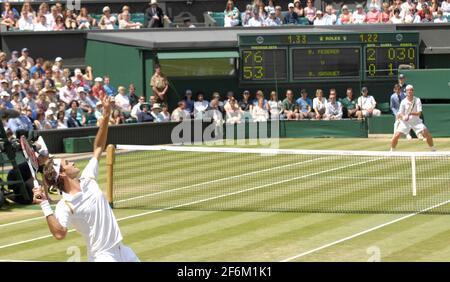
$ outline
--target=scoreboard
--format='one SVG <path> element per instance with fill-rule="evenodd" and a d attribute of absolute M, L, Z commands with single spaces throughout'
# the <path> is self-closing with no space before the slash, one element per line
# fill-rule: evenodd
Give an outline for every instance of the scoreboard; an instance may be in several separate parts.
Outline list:
<path fill-rule="evenodd" d="M 239 35 L 240 69 L 240 83 L 267 82 L 286 82 L 349 81 L 391 80 L 397 78 L 399 65 L 408 65 L 414 68 L 418 68 L 418 59 L 419 33 L 415 32 L 387 33 L 358 33 L 340 33 L 326 34 L 320 33 L 249 35 Z"/>

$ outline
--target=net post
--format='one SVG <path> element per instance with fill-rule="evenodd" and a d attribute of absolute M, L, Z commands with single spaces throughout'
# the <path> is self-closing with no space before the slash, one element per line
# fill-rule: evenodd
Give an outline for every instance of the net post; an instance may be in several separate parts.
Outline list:
<path fill-rule="evenodd" d="M 111 144 L 107 146 L 106 163 L 107 168 L 106 183 L 107 187 L 106 188 L 106 192 L 107 200 L 112 209 L 113 207 L 113 172 L 115 157 L 115 146 Z"/>
<path fill-rule="evenodd" d="M 412 195 L 415 196 L 417 195 L 417 191 L 416 174 L 416 158 L 413 154 L 411 157 L 412 179 Z"/>

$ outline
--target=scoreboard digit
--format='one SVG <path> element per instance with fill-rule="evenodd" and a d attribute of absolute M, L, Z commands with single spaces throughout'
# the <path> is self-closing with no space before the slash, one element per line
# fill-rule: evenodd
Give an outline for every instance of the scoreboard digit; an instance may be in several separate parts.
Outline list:
<path fill-rule="evenodd" d="M 271 81 L 280 80 L 282 81 L 287 80 L 287 49 L 241 49 L 240 53 L 241 59 L 241 81 Z"/>
<path fill-rule="evenodd" d="M 417 69 L 418 53 L 417 46 L 371 46 L 365 48 L 365 76 L 367 79 L 386 78 L 396 78 L 398 74 L 398 69 L 400 65 L 407 65 Z"/>

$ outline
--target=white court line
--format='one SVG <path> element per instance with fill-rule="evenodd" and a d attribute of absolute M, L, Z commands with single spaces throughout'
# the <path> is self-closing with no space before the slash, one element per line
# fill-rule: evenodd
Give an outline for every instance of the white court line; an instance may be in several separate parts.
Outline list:
<path fill-rule="evenodd" d="M 333 179 L 357 179 L 376 180 L 399 180 L 399 177 L 383 177 L 359 176 L 333 176 Z M 450 178 L 446 177 L 418 177 L 415 179 L 420 180 L 450 180 Z M 410 181 L 410 179 L 406 179 L 409 181 Z"/>
<path fill-rule="evenodd" d="M 266 172 L 277 169 L 284 168 L 315 161 L 326 158 L 324 157 L 319 157 L 321 158 L 317 158 L 286 165 L 278 166 L 266 169 L 254 171 L 247 173 L 221 178 L 209 181 L 194 184 L 178 188 L 171 189 L 153 193 L 151 193 L 143 195 L 130 198 L 128 198 L 116 201 L 113 203 L 117 203 L 134 200 L 157 195 L 186 189 L 194 187 L 199 186 L 210 184 L 217 182 L 233 179 L 260 173 Z"/>
<path fill-rule="evenodd" d="M 322 171 L 285 180 L 279 181 L 274 183 L 270 183 L 259 186 L 238 191 L 204 199 L 191 202 L 174 206 L 146 212 L 121 218 L 116 221 L 126 220 L 164 211 L 169 210 L 200 203 L 225 197 L 234 195 L 250 191 L 267 187 L 275 185 L 281 184 L 295 180 L 315 176 L 317 175 L 351 167 L 379 160 L 380 158 L 375 159 L 339 167 Z M 35 241 L 52 237 L 52 235 L 46 235 L 39 237 L 35 238 L 17 242 L 5 245 L 0 246 L 0 249 L 2 249 L 27 243 Z M 71 229 L 67 231 L 72 233 L 76 229 Z"/>
<path fill-rule="evenodd" d="M 450 203 L 450 200 L 446 200 L 448 201 L 443 202 L 414 213 L 409 214 L 393 220 L 376 226 L 360 232 L 344 238 L 335 241 L 316 248 L 296 255 L 283 260 L 280 262 L 287 262 L 313 253 L 324 249 L 338 244 L 355 238 L 376 230 L 380 229 L 384 227 L 398 222 L 407 219 L 416 215 L 430 210 L 439 207 L 448 203 Z"/>
<path fill-rule="evenodd" d="M 170 192 L 177 191 L 194 187 L 198 186 L 205 185 L 217 182 L 250 175 L 265 172 L 276 169 L 284 168 L 301 164 L 322 159 L 326 157 L 322 157 L 309 160 L 286 165 L 278 166 L 267 169 L 256 171 L 251 172 L 232 176 L 205 182 L 195 184 L 178 188 L 157 192 L 148 194 L 119 200 L 114 203 L 117 203 L 134 200 L 146 197 L 148 197 Z M 32 218 L 3 224 L 0 224 L 0 228 L 32 221 L 45 218 L 42 216 Z"/>

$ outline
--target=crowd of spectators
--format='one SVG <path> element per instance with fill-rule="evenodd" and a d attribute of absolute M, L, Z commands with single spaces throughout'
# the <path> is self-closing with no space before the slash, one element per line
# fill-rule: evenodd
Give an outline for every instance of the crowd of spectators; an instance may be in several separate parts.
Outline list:
<path fill-rule="evenodd" d="M 280 99 L 276 90 L 265 94 L 261 89 L 252 93 L 246 89 L 238 98 L 233 91 L 228 91 L 224 97 L 218 92 L 212 93 L 210 102 L 206 98 L 205 93 L 199 91 L 194 95 L 192 90 L 188 89 L 173 111 L 169 111 L 167 103 L 168 82 L 158 65 L 150 81 L 153 94 L 146 102 L 146 97 L 138 95 L 133 84 L 114 87 L 108 76 L 94 77 L 92 68 L 88 66 L 83 74 L 80 68 L 72 72 L 64 66 L 64 60 L 59 56 L 53 61 L 46 61 L 41 58 L 33 59 L 28 48 L 22 48 L 21 53 L 13 51 L 9 59 L 4 52 L 0 52 L 0 110 L 10 109 L 21 113 L 20 117 L 2 121 L 4 126 L 14 132 L 19 129 L 28 130 L 59 129 L 97 125 L 102 115 L 101 99 L 106 96 L 111 97 L 112 113 L 109 121 L 112 125 L 135 122 L 158 122 L 179 121 L 191 119 L 208 119 L 220 124 L 226 123 L 233 124 L 249 121 L 262 122 L 269 120 L 298 120 L 302 119 L 331 120 L 346 118 L 361 118 L 381 115 L 376 102 L 366 87 L 362 87 L 359 98 L 355 98 L 352 87 L 347 89 L 344 97 L 339 98 L 336 89 L 330 89 L 327 97 L 321 89 L 317 89 L 311 98 L 306 90 L 302 89 L 296 93 L 292 90 L 286 90 L 284 99 Z"/>
<path fill-rule="evenodd" d="M 359 3 L 353 12 L 346 4 L 338 8 L 328 4 L 323 11 L 316 8 L 313 0 L 295 0 L 284 7 L 277 5 L 276 0 L 253 0 L 246 7 L 245 11 L 239 11 L 235 4 L 236 0 L 227 0 L 224 12 L 224 27 L 241 26 L 248 27 L 277 26 L 293 24 L 316 25 L 334 25 L 357 24 L 388 23 L 398 24 L 403 23 L 421 23 L 425 22 L 446 23 L 450 14 L 450 0 L 432 0 L 428 2 L 424 0 L 393 0 L 388 2 L 380 0 L 373 0 L 365 7 Z M 148 8 L 144 11 L 131 11 L 129 6 L 125 5 L 120 11 L 113 11 L 106 5 L 102 10 L 102 15 L 96 17 L 89 13 L 87 8 L 83 7 L 78 11 L 65 8 L 59 1 L 50 5 L 45 2 L 41 3 L 35 12 L 29 0 L 25 0 L 20 10 L 12 7 L 10 2 L 4 1 L 2 5 L 1 24 L 8 30 L 41 31 L 50 31 L 84 29 L 104 29 L 108 30 L 119 29 L 159 28 L 164 26 L 165 21 L 171 23 L 170 19 L 158 5 L 157 0 L 150 0 Z M 144 21 L 132 20 L 132 13 L 143 13 Z M 190 18 L 185 18 L 182 26 L 190 28 L 195 27 Z"/>
<path fill-rule="evenodd" d="M 302 0 L 295 0 L 286 7 L 276 5 L 275 0 L 253 0 L 252 3 L 247 5 L 245 11 L 240 12 L 236 6 L 233 0 L 228 0 L 224 12 L 224 26 L 229 27 L 241 25 L 245 27 L 277 26 L 293 24 L 316 25 L 334 25 L 357 24 L 391 23 L 395 24 L 408 23 L 424 23 L 428 22 L 441 23 L 446 23 L 450 14 L 450 0 L 442 0 L 441 4 L 438 0 L 431 0 L 431 4 L 423 0 L 417 0 L 416 2 L 411 0 L 395 0 L 391 3 L 373 0 L 367 5 L 366 9 L 360 4 L 356 5 L 356 9 L 352 12 L 346 4 L 339 8 L 332 5 L 327 5 L 324 12 L 318 9 L 314 6 L 314 0 L 306 0 L 306 4 L 302 5 Z"/>
<path fill-rule="evenodd" d="M 31 2 L 26 0 L 19 10 L 11 6 L 10 2 L 4 1 L 2 5 L 1 24 L 8 30 L 35 31 L 51 31 L 68 30 L 103 29 L 107 30 L 118 29 L 133 29 L 162 27 L 165 20 L 170 21 L 159 6 L 157 0 L 151 0 L 148 7 L 143 14 L 144 18 L 144 22 L 132 21 L 130 7 L 126 5 L 116 14 L 112 12 L 109 6 L 105 6 L 102 10 L 103 14 L 98 18 L 92 16 L 86 7 L 82 7 L 79 11 L 67 9 L 59 2 L 50 5 L 45 2 L 41 3 L 36 12 L 32 7 Z M 141 13 L 143 11 L 134 11 Z"/>

